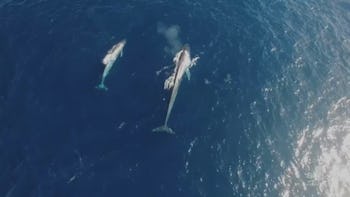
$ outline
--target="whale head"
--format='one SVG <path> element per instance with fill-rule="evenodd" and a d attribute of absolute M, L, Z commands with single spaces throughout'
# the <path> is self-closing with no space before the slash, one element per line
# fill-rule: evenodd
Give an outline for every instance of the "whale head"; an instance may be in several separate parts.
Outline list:
<path fill-rule="evenodd" d="M 122 46 L 124 46 L 126 44 L 127 40 L 126 39 L 122 39 L 124 40 L 121 40 L 118 44 Z"/>

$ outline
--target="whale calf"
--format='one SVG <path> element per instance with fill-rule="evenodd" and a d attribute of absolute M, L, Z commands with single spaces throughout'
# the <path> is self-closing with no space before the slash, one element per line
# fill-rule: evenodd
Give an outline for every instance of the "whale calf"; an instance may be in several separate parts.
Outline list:
<path fill-rule="evenodd" d="M 184 45 L 184 47 L 177 53 L 173 59 L 175 66 L 174 70 L 170 77 L 166 79 L 165 83 L 164 84 L 164 89 L 170 90 L 172 87 L 172 91 L 169 103 L 165 120 L 164 125 L 161 126 L 152 130 L 154 132 L 165 132 L 171 134 L 175 134 L 175 132 L 169 127 L 168 126 L 168 122 L 174 103 L 181 83 L 182 79 L 185 74 L 185 72 L 189 80 L 190 78 L 190 74 L 189 69 L 196 64 L 199 57 L 194 57 L 196 58 L 191 59 L 189 46 L 188 45 Z"/>
<path fill-rule="evenodd" d="M 105 66 L 100 84 L 97 86 L 96 87 L 97 89 L 108 90 L 108 88 L 104 85 L 105 79 L 109 73 L 111 69 L 118 57 L 123 55 L 123 49 L 126 43 L 126 41 L 124 38 L 123 40 L 116 44 L 109 50 L 104 58 L 103 58 L 102 62 Z"/>

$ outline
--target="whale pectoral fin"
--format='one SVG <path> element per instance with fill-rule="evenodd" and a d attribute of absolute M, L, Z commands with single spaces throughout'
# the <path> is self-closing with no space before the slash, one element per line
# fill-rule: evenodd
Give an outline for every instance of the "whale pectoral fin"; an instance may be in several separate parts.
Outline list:
<path fill-rule="evenodd" d="M 173 61 L 175 64 L 175 66 L 178 62 L 181 54 L 181 51 L 177 53 L 173 59 Z"/>
<path fill-rule="evenodd" d="M 186 69 L 185 74 L 186 72 L 187 79 L 190 80 L 191 76 L 190 70 L 188 69 Z"/>
<path fill-rule="evenodd" d="M 167 79 L 166 80 L 164 83 L 164 89 L 168 90 L 172 88 L 174 85 L 174 76 L 172 75 Z"/>
<path fill-rule="evenodd" d="M 173 59 L 174 64 L 176 65 L 178 61 L 178 57 L 177 59 L 176 55 Z"/>
<path fill-rule="evenodd" d="M 196 57 L 191 60 L 191 66 L 189 67 L 195 66 L 196 65 L 199 58 L 199 56 Z"/>
<path fill-rule="evenodd" d="M 121 57 L 123 57 L 123 50 L 121 50 L 120 58 Z"/>

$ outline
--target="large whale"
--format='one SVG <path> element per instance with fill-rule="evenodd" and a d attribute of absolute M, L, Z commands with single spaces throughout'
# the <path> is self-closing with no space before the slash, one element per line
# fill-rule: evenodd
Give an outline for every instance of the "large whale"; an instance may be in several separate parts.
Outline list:
<path fill-rule="evenodd" d="M 96 87 L 96 88 L 104 90 L 108 90 L 108 88 L 104 85 L 105 79 L 109 73 L 111 69 L 118 57 L 123 55 L 123 49 L 126 43 L 126 41 L 124 38 L 123 40 L 113 46 L 107 53 L 102 62 L 105 66 L 100 84 Z"/>
<path fill-rule="evenodd" d="M 175 56 L 173 59 L 175 66 L 174 70 L 171 76 L 167 79 L 166 80 L 164 84 L 164 89 L 168 90 L 172 88 L 172 91 L 170 99 L 164 125 L 159 127 L 152 130 L 154 132 L 165 132 L 171 134 L 175 134 L 175 132 L 169 127 L 168 126 L 168 121 L 175 101 L 181 82 L 185 72 L 189 80 L 190 78 L 190 74 L 189 70 L 192 66 L 196 65 L 196 63 L 199 58 L 200 57 L 196 57 L 192 59 L 191 59 L 189 46 L 185 45 Z"/>

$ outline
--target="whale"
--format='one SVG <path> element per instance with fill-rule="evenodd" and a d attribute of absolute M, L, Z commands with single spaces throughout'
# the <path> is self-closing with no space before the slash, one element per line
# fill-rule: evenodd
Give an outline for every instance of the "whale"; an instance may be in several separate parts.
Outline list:
<path fill-rule="evenodd" d="M 126 40 L 124 39 L 123 39 L 112 47 L 107 53 L 103 59 L 102 62 L 104 65 L 105 66 L 100 83 L 95 87 L 98 89 L 104 90 L 107 91 L 108 89 L 105 85 L 105 80 L 109 73 L 115 62 L 118 58 L 119 56 L 122 57 L 123 53 L 123 49 L 126 44 Z"/>
<path fill-rule="evenodd" d="M 165 132 L 171 134 L 175 134 L 175 132 L 168 126 L 168 122 L 174 105 L 183 76 L 186 75 L 189 81 L 190 79 L 190 73 L 189 69 L 193 66 L 196 65 L 199 58 L 198 56 L 192 59 L 191 58 L 189 45 L 185 44 L 183 47 L 179 52 L 178 51 L 173 59 L 173 62 L 175 66 L 175 67 L 171 75 L 165 80 L 164 85 L 164 89 L 167 90 L 173 89 L 172 90 L 166 116 L 165 121 L 163 125 L 152 130 L 154 132 Z"/>

